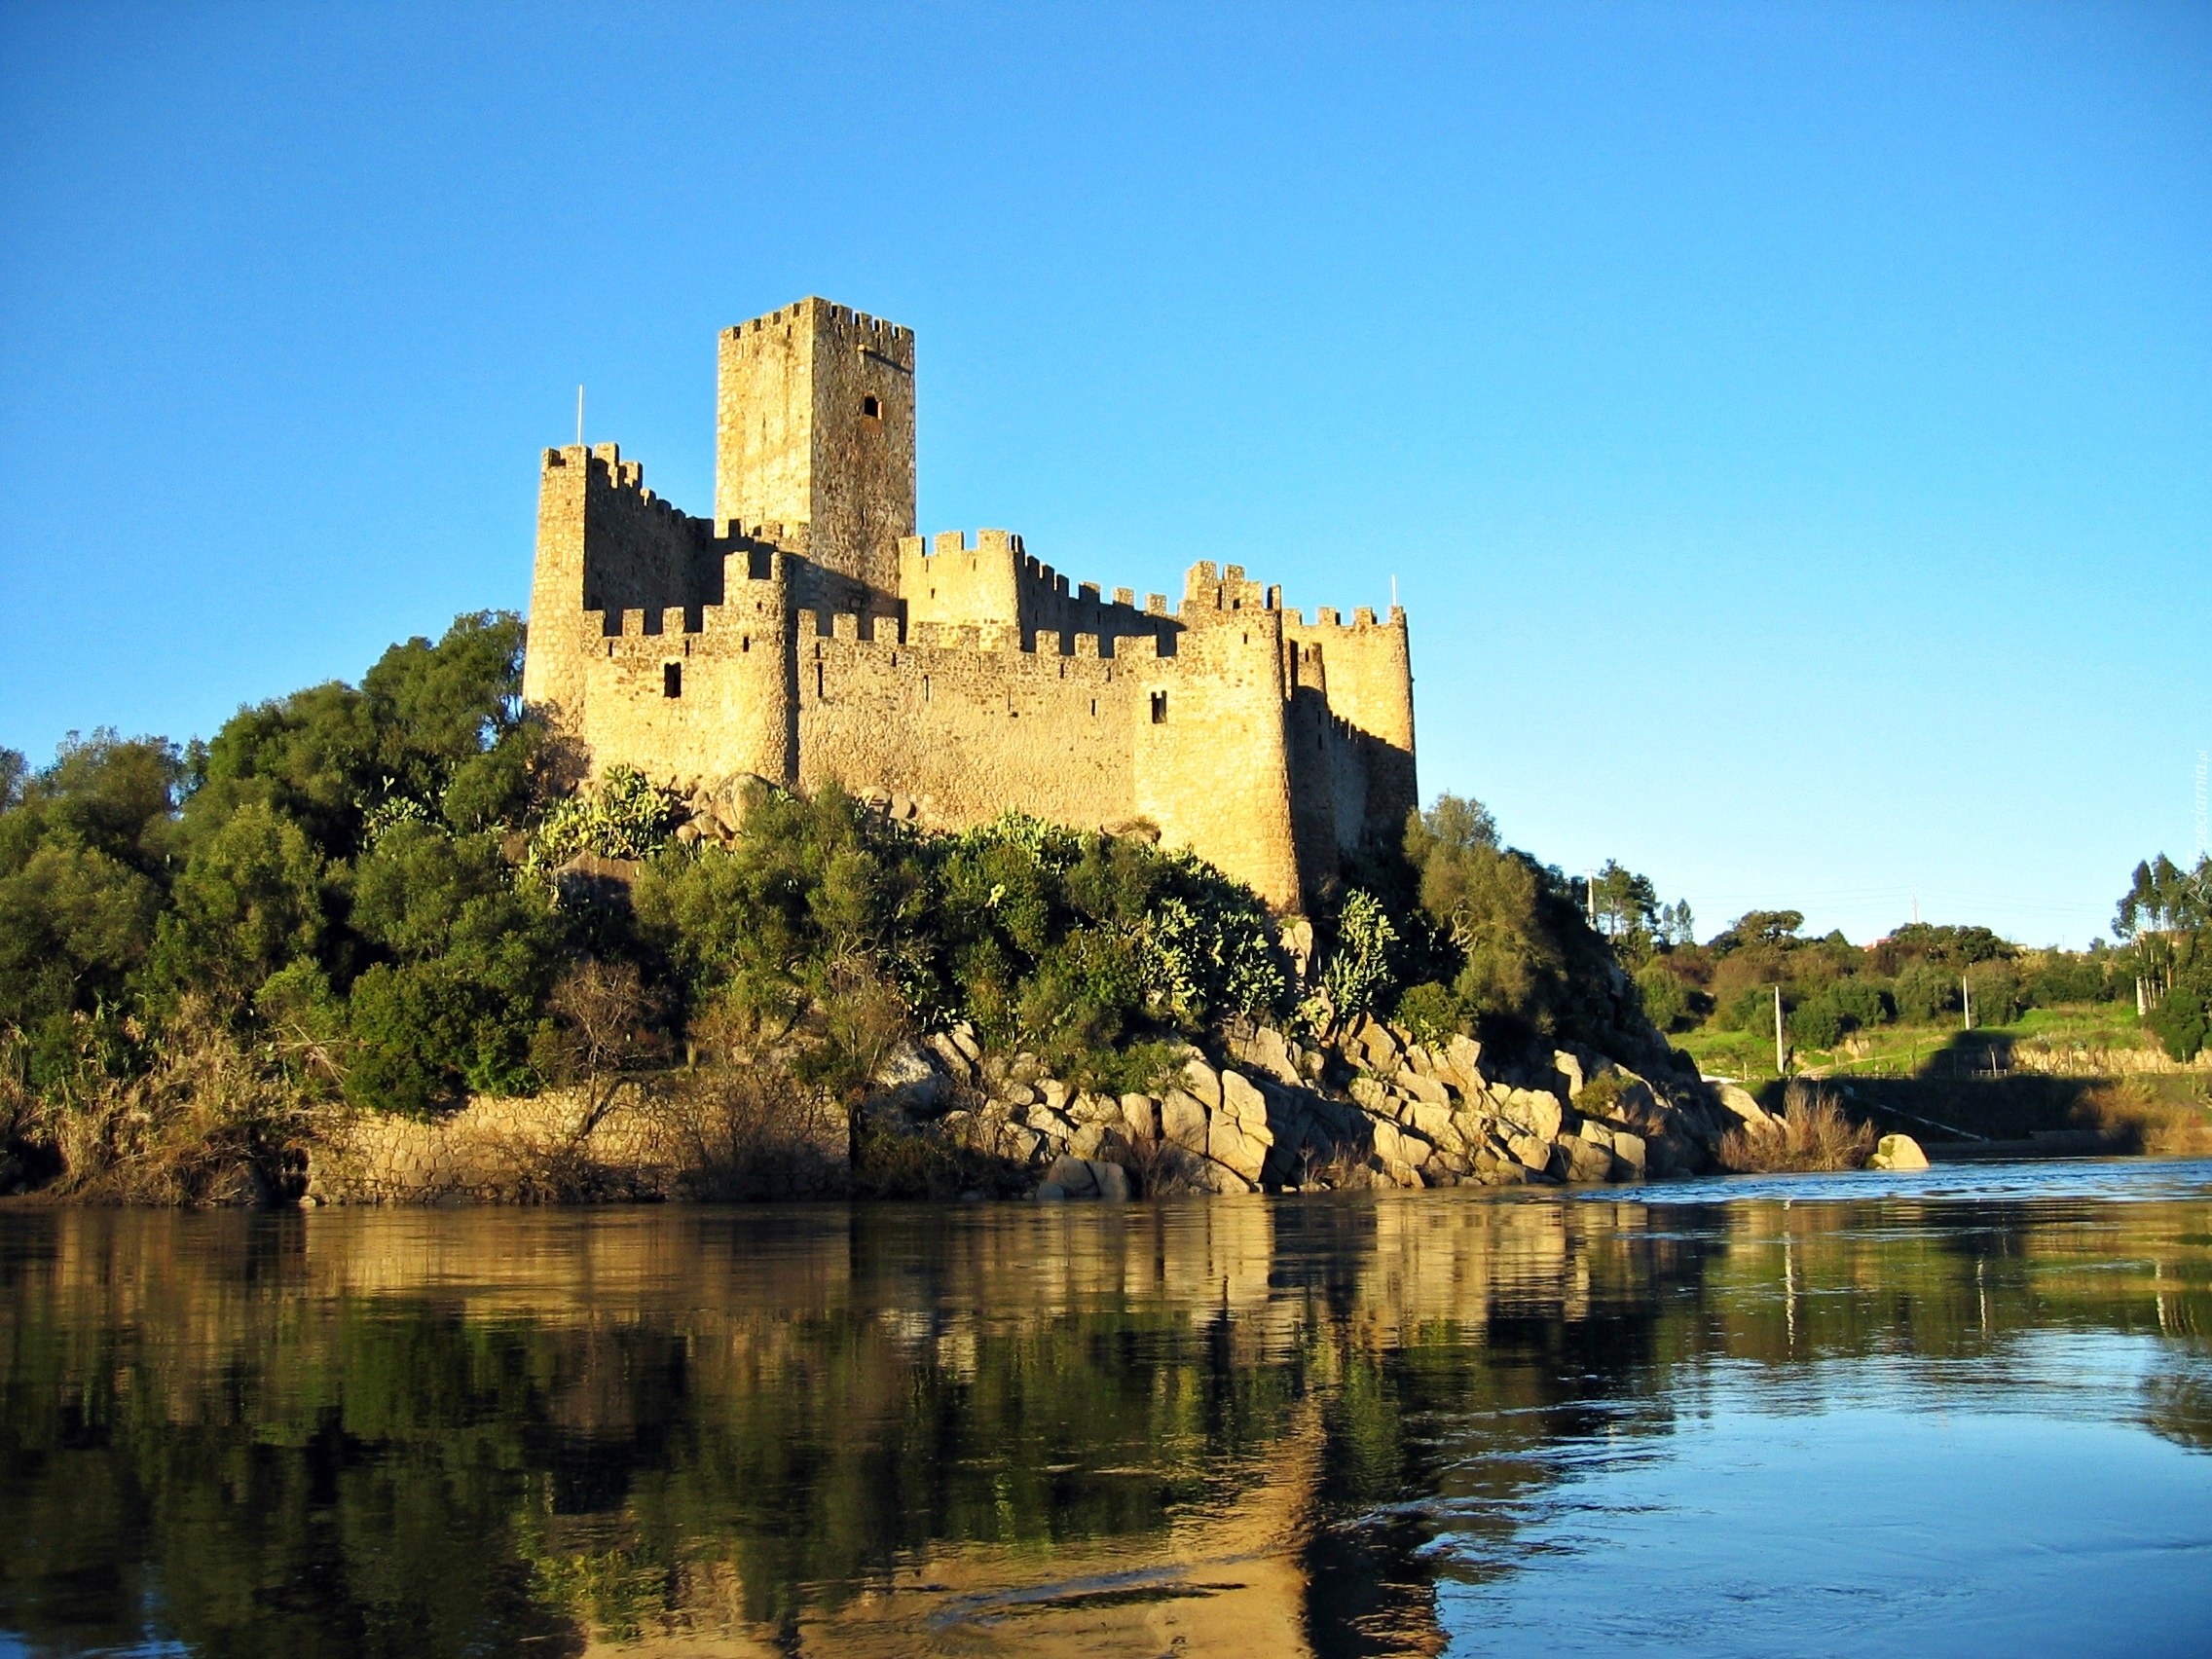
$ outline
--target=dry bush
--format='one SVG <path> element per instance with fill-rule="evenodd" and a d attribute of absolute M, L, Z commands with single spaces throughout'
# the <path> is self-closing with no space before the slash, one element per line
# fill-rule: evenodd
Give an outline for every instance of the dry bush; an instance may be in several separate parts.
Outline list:
<path fill-rule="evenodd" d="M 2212 1118 L 2203 1107 L 2161 1096 L 2151 1084 L 2137 1078 L 2104 1084 L 2087 1091 L 2076 1109 L 2077 1119 L 2113 1138 L 2128 1151 L 2155 1156 L 2183 1157 L 2212 1156 Z"/>
<path fill-rule="evenodd" d="M 59 1193 L 86 1199 L 147 1204 L 268 1203 L 281 1198 L 308 1135 L 307 1106 L 296 1085 L 247 1045 L 200 998 L 188 998 L 150 1042 L 155 1061 L 141 1077 L 93 1081 L 66 1101 L 44 1105 L 35 1131 L 55 1149 L 63 1167 Z"/>
<path fill-rule="evenodd" d="M 1872 1125 L 1847 1117 L 1832 1094 L 1813 1085 L 1794 1081 L 1788 1086 L 1780 1121 L 1770 1126 L 1744 1126 L 1724 1136 L 1715 1154 L 1721 1169 L 1743 1173 L 1807 1172 L 1862 1168 L 1874 1150 L 1877 1137 Z"/>
<path fill-rule="evenodd" d="M 1125 1134 L 1126 1151 L 1122 1161 L 1130 1175 L 1136 1197 L 1147 1198 L 1177 1197 L 1206 1191 L 1196 1179 L 1198 1160 L 1189 1150 L 1158 1133 Z"/>
<path fill-rule="evenodd" d="M 668 1079 L 654 1090 L 651 1104 L 678 1146 L 682 1183 L 690 1197 L 713 1201 L 840 1196 L 848 1186 L 846 1115 L 822 1089 L 801 1084 L 780 1069 L 748 1064 L 705 1067 Z"/>
<path fill-rule="evenodd" d="M 556 1081 L 583 1083 L 587 1091 L 587 1111 L 577 1138 L 586 1136 L 610 1108 L 626 1070 L 662 1057 L 666 1045 L 653 1024 L 661 1013 L 659 1000 L 632 964 L 592 960 L 571 969 L 556 985 L 547 1004 L 556 1023 L 534 1047 L 533 1060 Z"/>

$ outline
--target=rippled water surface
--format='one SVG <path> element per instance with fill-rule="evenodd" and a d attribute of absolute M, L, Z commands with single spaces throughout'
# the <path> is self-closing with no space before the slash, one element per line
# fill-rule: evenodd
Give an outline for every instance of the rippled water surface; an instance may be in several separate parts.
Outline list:
<path fill-rule="evenodd" d="M 1313 1654 L 1623 1652 L 1723 1654 L 2182 1654 L 2212 1650 L 2212 1165 L 2139 1161 L 1697 1183 L 1590 1196 L 1459 1193 L 1132 1207 L 922 1206 L 224 1215 L 0 1210 L 0 1651 L 212 1654 Z"/>

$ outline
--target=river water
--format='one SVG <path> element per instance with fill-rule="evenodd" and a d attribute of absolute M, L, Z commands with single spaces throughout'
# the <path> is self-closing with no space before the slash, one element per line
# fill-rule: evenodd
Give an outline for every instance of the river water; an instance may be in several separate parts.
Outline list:
<path fill-rule="evenodd" d="M 1138 1207 L 996 1205 L 193 1214 L 7 1209 L 0 1221 L 0 1652 L 249 1655 L 1336 1655 L 1537 1653 L 2150 1655 L 2212 1650 L 2212 1163 L 2092 1162 L 1684 1183 L 1630 1191 L 1210 1200 Z"/>

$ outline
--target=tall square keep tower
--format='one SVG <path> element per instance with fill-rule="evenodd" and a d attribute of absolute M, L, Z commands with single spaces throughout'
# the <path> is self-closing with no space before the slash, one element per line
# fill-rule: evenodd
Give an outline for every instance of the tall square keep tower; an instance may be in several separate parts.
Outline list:
<path fill-rule="evenodd" d="M 719 336 L 715 519 L 725 534 L 730 523 L 809 526 L 809 555 L 817 565 L 856 579 L 887 598 L 898 593 L 900 539 L 916 533 L 915 341 L 912 330 L 812 297 L 726 330 Z"/>

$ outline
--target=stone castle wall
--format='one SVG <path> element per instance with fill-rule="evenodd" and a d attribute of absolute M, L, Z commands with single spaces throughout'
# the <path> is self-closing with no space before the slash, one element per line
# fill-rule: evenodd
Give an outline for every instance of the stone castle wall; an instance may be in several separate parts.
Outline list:
<path fill-rule="evenodd" d="M 1083 828 L 1140 818 L 1292 910 L 1365 838 L 1395 835 L 1418 799 L 1405 615 L 1286 612 L 1279 591 L 1204 561 L 1191 568 L 1181 603 L 1074 582 L 1030 555 L 1009 532 L 913 536 L 913 335 L 877 319 L 811 299 L 721 336 L 716 519 L 691 519 L 656 498 L 614 444 L 544 452 L 525 696 L 572 745 L 589 775 L 623 761 L 661 781 L 693 784 L 749 772 L 789 787 L 828 783 L 905 797 L 936 827 L 962 828 L 1014 808 Z"/>

